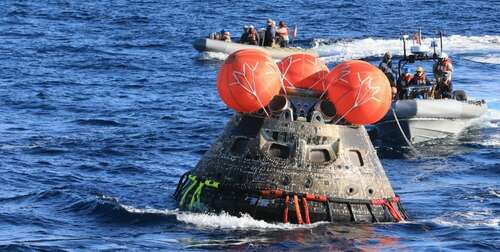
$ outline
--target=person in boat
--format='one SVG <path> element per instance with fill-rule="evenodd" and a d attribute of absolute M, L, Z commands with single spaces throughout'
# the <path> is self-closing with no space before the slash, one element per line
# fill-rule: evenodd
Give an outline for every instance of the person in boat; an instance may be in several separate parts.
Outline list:
<path fill-rule="evenodd" d="M 220 32 L 214 32 L 209 34 L 209 38 L 215 40 L 220 40 L 221 36 Z"/>
<path fill-rule="evenodd" d="M 442 52 L 438 57 L 438 61 L 434 64 L 433 68 L 433 72 L 437 83 L 436 89 L 436 93 L 438 97 L 445 98 L 450 98 L 452 93 L 452 84 L 451 79 L 453 68 L 452 64 L 448 57 L 447 53 Z"/>
<path fill-rule="evenodd" d="M 410 86 L 430 86 L 432 85 L 429 79 L 426 77 L 424 69 L 422 66 L 418 66 L 420 67 L 417 67 L 415 75 L 413 77 L 410 82 Z M 424 98 L 427 96 L 428 90 L 426 89 L 415 89 L 411 94 L 409 94 L 410 98 Z"/>
<path fill-rule="evenodd" d="M 276 29 L 277 37 L 277 41 L 279 41 L 279 43 L 278 43 L 280 47 L 284 48 L 288 47 L 289 39 L 288 32 L 288 28 L 285 23 L 284 21 L 281 21 L 280 20 L 278 29 Z"/>
<path fill-rule="evenodd" d="M 245 25 L 243 28 L 243 32 L 240 38 L 239 43 L 244 44 L 248 44 L 249 40 L 248 42 L 248 37 L 250 33 L 249 26 Z"/>
<path fill-rule="evenodd" d="M 264 41 L 263 45 L 265 46 L 272 47 L 274 43 L 275 39 L 276 30 L 275 27 L 275 23 L 272 19 L 268 19 L 265 33 Z"/>
<path fill-rule="evenodd" d="M 413 76 L 410 72 L 407 66 L 402 69 L 402 72 L 397 81 L 397 91 L 399 99 L 404 99 L 406 94 L 407 88 L 410 84 L 411 80 L 412 80 Z"/>
<path fill-rule="evenodd" d="M 249 33 L 247 38 L 248 44 L 253 45 L 259 45 L 260 38 L 258 33 L 256 29 L 253 25 L 250 25 L 249 28 Z"/>
<path fill-rule="evenodd" d="M 230 33 L 229 31 L 224 31 L 222 36 L 221 40 L 227 42 L 231 42 L 231 38 Z"/>
<path fill-rule="evenodd" d="M 425 72 L 423 67 L 422 66 L 418 66 L 420 67 L 417 67 L 416 72 L 411 81 L 410 80 L 410 85 L 431 85 L 431 84 L 430 80 L 426 78 Z"/>
<path fill-rule="evenodd" d="M 387 77 L 390 83 L 393 97 L 395 97 L 397 90 L 395 79 L 393 72 L 392 63 L 392 55 L 390 51 L 387 51 L 384 55 L 382 61 L 379 65 L 379 69 L 382 70 Z"/>
<path fill-rule="evenodd" d="M 392 58 L 392 53 L 389 51 L 387 51 L 384 55 L 380 64 L 379 65 L 379 70 L 380 68 L 383 72 L 385 68 L 386 69 L 390 70 L 391 72 L 393 71 Z"/>

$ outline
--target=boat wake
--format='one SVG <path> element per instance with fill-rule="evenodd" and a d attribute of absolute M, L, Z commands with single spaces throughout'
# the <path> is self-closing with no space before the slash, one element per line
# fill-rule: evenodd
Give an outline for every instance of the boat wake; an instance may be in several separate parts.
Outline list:
<path fill-rule="evenodd" d="M 479 63 L 490 64 L 496 65 L 500 65 L 500 53 L 490 53 L 480 56 L 471 56 L 463 57 L 467 60 Z"/>
<path fill-rule="evenodd" d="M 206 52 L 201 52 L 199 58 L 201 60 L 214 60 L 221 61 L 225 60 L 228 56 L 228 54 L 220 52 L 212 52 L 204 51 Z"/>
<path fill-rule="evenodd" d="M 346 60 L 357 59 L 382 56 L 386 51 L 390 51 L 395 55 L 403 55 L 401 39 L 365 38 L 364 39 L 344 40 L 315 39 L 320 45 L 315 49 L 323 60 L 327 62 L 334 63 Z M 481 63 L 496 64 L 500 64 L 500 36 L 493 36 L 489 35 L 481 36 L 472 36 L 452 35 L 443 38 L 444 50 L 451 55 L 461 54 L 467 59 Z M 431 51 L 431 43 L 434 38 L 425 38 L 422 42 L 423 48 Z"/>
<path fill-rule="evenodd" d="M 363 59 L 373 57 L 381 57 L 386 51 L 390 51 L 395 55 L 403 55 L 401 39 L 366 38 L 360 39 L 323 39 L 317 38 L 312 41 L 313 48 L 326 63 L 336 63 L 347 60 L 356 59 Z M 486 36 L 472 36 L 452 35 L 443 38 L 443 42 L 445 46 L 445 51 L 452 55 L 460 54 L 467 60 L 479 63 L 500 65 L 500 36 L 484 35 Z M 201 52 L 199 58 L 201 60 L 211 60 L 222 61 L 226 59 L 228 54 L 217 52 Z M 422 42 L 423 48 L 431 51 L 430 44 L 434 38 L 425 38 Z"/>

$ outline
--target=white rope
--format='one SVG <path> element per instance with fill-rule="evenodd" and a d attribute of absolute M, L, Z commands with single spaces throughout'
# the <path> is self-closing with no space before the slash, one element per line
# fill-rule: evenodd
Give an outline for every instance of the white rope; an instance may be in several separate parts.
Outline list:
<path fill-rule="evenodd" d="M 259 62 L 257 62 L 253 68 L 248 64 L 246 63 L 243 64 L 243 71 L 241 72 L 233 71 L 232 76 L 233 74 L 233 78 L 236 82 L 231 83 L 228 85 L 237 85 L 241 86 L 241 88 L 254 97 L 265 113 L 267 117 L 270 117 L 270 114 L 266 111 L 265 107 L 257 94 L 257 91 L 255 77 L 255 72 L 259 64 Z M 246 68 L 250 69 L 251 75 L 251 81 L 247 78 L 246 73 Z M 244 80 L 242 84 L 239 77 L 237 76 L 241 76 Z M 244 85 L 245 82 L 248 86 Z"/>
<path fill-rule="evenodd" d="M 421 155 L 412 144 L 407 137 L 402 128 L 395 111 L 394 108 L 391 107 L 391 110 L 393 114 L 393 118 L 394 117 L 400 131 L 404 139 L 409 147 L 414 153 L 417 157 L 421 157 Z"/>

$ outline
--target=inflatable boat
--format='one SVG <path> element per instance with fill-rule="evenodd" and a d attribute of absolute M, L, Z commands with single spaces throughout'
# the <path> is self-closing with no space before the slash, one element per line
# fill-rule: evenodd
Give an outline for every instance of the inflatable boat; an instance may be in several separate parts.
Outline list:
<path fill-rule="evenodd" d="M 454 99 L 438 99 L 434 100 L 418 99 L 410 99 L 408 100 L 401 100 L 393 102 L 391 109 L 383 119 L 376 124 L 377 130 L 377 136 L 385 142 L 396 143 L 403 143 L 407 140 L 413 143 L 417 143 L 458 134 L 471 124 L 471 122 L 486 113 L 487 107 L 485 101 L 461 101 Z"/>
<path fill-rule="evenodd" d="M 400 82 L 398 85 L 398 100 L 392 103 L 391 108 L 383 119 L 376 124 L 376 136 L 385 143 L 396 144 L 408 144 L 417 143 L 458 134 L 471 124 L 471 122 L 486 113 L 487 107 L 485 100 L 476 101 L 468 99 L 465 91 L 461 90 L 452 91 L 448 90 L 444 93 L 439 93 L 438 81 L 434 80 L 428 85 L 420 85 L 402 86 Z M 438 47 L 434 41 L 431 45 L 434 49 L 434 53 L 430 54 L 423 49 L 418 42 L 411 47 L 411 54 L 406 55 L 406 41 L 407 36 L 403 36 L 404 56 L 398 63 L 398 79 L 402 79 L 404 74 L 408 73 L 407 65 L 418 63 L 420 68 L 429 62 L 435 64 L 442 55 L 447 55 L 442 52 L 442 41 L 441 44 L 441 51 L 438 55 L 435 48 Z M 402 71 L 403 67 L 407 70 Z M 440 32 L 440 38 L 443 38 Z"/>
<path fill-rule="evenodd" d="M 317 52 L 311 49 L 305 49 L 293 47 L 286 48 L 258 46 L 238 43 L 234 42 L 226 42 L 221 40 L 217 40 L 208 38 L 201 38 L 194 41 L 193 46 L 195 49 L 201 52 L 205 51 L 212 52 L 218 52 L 222 53 L 229 54 L 242 49 L 257 49 L 265 51 L 268 54 L 275 60 L 280 60 L 292 54 L 299 53 L 306 53 L 318 56 Z"/>

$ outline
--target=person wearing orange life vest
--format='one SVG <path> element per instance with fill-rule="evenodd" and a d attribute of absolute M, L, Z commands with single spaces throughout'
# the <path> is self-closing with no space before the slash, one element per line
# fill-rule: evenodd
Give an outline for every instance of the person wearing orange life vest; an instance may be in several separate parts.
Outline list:
<path fill-rule="evenodd" d="M 397 83 L 397 91 L 399 99 L 404 99 L 407 92 L 407 88 L 410 84 L 411 80 L 412 80 L 413 76 L 409 71 L 408 67 L 404 67 L 401 76 L 398 78 Z"/>
<path fill-rule="evenodd" d="M 426 78 L 425 74 L 424 69 L 422 66 L 418 66 L 420 67 L 417 67 L 416 72 L 411 81 L 410 82 L 410 86 L 431 86 L 431 84 L 430 80 Z M 423 89 L 414 89 L 408 96 L 411 98 L 425 98 L 427 93 L 427 90 Z"/>
<path fill-rule="evenodd" d="M 416 72 L 411 81 L 410 80 L 410 85 L 431 85 L 430 81 L 426 78 L 425 74 L 424 69 L 422 66 L 418 66 L 420 67 L 417 67 Z"/>
<path fill-rule="evenodd" d="M 280 47 L 284 48 L 288 47 L 289 39 L 288 32 L 288 28 L 285 23 L 284 21 L 281 21 L 280 20 L 278 29 L 276 29 L 277 39 L 279 42 Z"/>
<path fill-rule="evenodd" d="M 452 91 L 452 84 L 451 79 L 453 68 L 452 64 L 448 57 L 447 53 L 442 52 L 438 57 L 438 61 L 434 64 L 433 68 L 433 72 L 437 83 L 436 90 L 439 97 L 444 98 L 450 98 Z"/>

